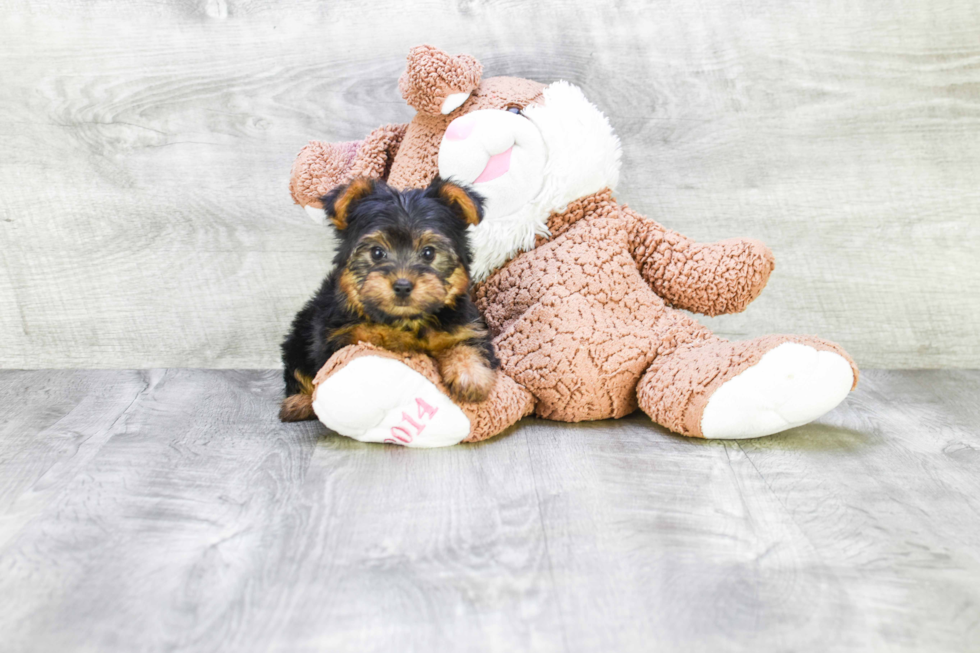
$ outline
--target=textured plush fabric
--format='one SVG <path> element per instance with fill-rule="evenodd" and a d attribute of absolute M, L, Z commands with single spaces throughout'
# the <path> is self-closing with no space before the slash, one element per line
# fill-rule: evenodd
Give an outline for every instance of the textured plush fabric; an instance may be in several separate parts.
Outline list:
<path fill-rule="evenodd" d="M 352 163 L 364 141 L 354 141 L 335 143 L 326 143 L 319 141 L 312 141 L 301 150 L 294 163 L 291 173 L 289 188 L 294 202 L 306 206 L 322 207 L 320 198 L 336 186 L 349 180 Z"/>
<path fill-rule="evenodd" d="M 534 400 L 530 393 L 505 375 L 500 374 L 488 399 L 479 403 L 457 402 L 458 406 L 470 421 L 470 433 L 464 442 L 475 442 L 492 437 L 533 411 Z M 442 392 L 448 394 L 433 359 L 423 354 L 398 354 L 381 349 L 369 344 L 363 343 L 346 347 L 334 355 L 320 371 L 314 380 L 314 386 L 319 387 L 321 383 L 357 358 L 363 356 L 376 356 L 399 360 L 430 381 Z"/>
<path fill-rule="evenodd" d="M 295 203 L 320 208 L 319 198 L 336 186 L 359 176 L 385 179 L 392 186 L 401 189 L 425 187 L 438 172 L 438 152 L 442 135 L 450 122 L 458 116 L 480 109 L 505 109 L 510 106 L 524 106 L 539 98 L 545 85 L 520 78 L 499 77 L 484 80 L 460 108 L 448 115 L 418 113 L 410 124 L 390 124 L 375 130 L 363 141 L 336 143 L 310 142 L 298 155 L 291 172 L 290 191 Z"/>
<path fill-rule="evenodd" d="M 420 113 L 437 115 L 441 113 L 442 104 L 448 95 L 459 93 L 469 93 L 479 85 L 483 66 L 475 59 L 467 55 L 458 55 L 452 56 L 434 47 L 427 45 L 413 47 L 409 54 L 407 68 L 399 80 L 399 88 L 405 101 Z"/>
<path fill-rule="evenodd" d="M 539 98 L 519 111 L 486 110 L 469 113 L 450 123 L 450 128 L 459 121 L 473 126 L 471 137 L 443 139 L 439 147 L 438 161 L 440 176 L 471 184 L 488 199 L 485 208 L 486 219 L 470 230 L 474 256 L 471 272 L 474 280 L 482 281 L 518 253 L 532 249 L 537 236 L 549 236 L 547 223 L 553 213 L 564 211 L 571 202 L 606 188 L 616 188 L 621 164 L 620 142 L 606 116 L 574 85 L 559 81 L 545 86 Z M 508 151 L 510 155 L 504 172 L 487 182 L 479 182 L 496 156 Z"/>
<path fill-rule="evenodd" d="M 304 206 L 323 207 L 319 199 L 338 185 L 346 183 L 356 177 L 384 178 L 388 175 L 392 161 L 397 153 L 408 126 L 404 124 L 390 124 L 374 130 L 365 140 L 336 143 L 311 142 L 301 150 L 293 166 L 290 181 L 290 192 L 295 202 Z"/>
<path fill-rule="evenodd" d="M 710 245 L 699 245 L 617 204 L 607 190 L 573 202 L 565 212 L 553 215 L 548 225 L 553 237 L 540 239 L 536 248 L 515 258 L 475 289 L 476 303 L 487 320 L 505 371 L 537 398 L 536 414 L 550 419 L 575 421 L 625 416 L 637 408 L 636 386 L 640 378 L 655 359 L 671 355 L 678 347 L 716 340 L 710 331 L 679 311 L 670 309 L 656 291 L 658 283 L 678 305 L 716 313 L 746 306 L 761 290 L 773 266 L 771 253 L 760 242 L 732 240 Z"/>
<path fill-rule="evenodd" d="M 838 345 L 807 336 L 770 336 L 735 344 L 720 339 L 679 309 L 711 315 L 740 312 L 760 294 L 775 266 L 772 254 L 762 243 L 751 239 L 732 239 L 710 244 L 697 243 L 617 203 L 609 188 L 578 197 L 548 217 L 547 234 L 504 263 L 474 288 L 474 297 L 493 335 L 503 373 L 493 396 L 477 408 L 460 405 L 474 426 L 469 440 L 486 438 L 533 410 L 539 417 L 573 422 L 624 416 L 641 407 L 656 422 L 684 435 L 701 436 L 701 417 L 713 392 L 757 361 L 780 343 L 793 342 L 842 355 L 858 376 L 853 362 Z M 425 186 L 437 173 L 441 139 L 450 121 L 475 110 L 546 105 L 543 84 L 512 77 L 484 79 L 460 108 L 446 116 L 433 111 L 437 100 L 428 101 L 396 142 L 395 135 L 363 159 L 359 148 L 346 175 L 356 170 L 387 177 L 390 184 L 401 188 Z M 294 167 L 294 186 L 317 189 L 328 185 L 342 166 L 319 160 L 325 156 L 343 162 L 349 155 L 343 143 L 336 151 L 313 145 L 305 159 Z M 403 356 L 405 363 L 437 384 L 436 366 L 423 356 Z M 428 50 L 410 57 L 410 67 L 442 62 L 452 76 L 453 61 Z M 338 353 L 321 374 L 336 374 L 345 359 Z M 444 97 L 447 88 L 462 88 L 437 81 L 433 97 Z M 422 84 L 412 72 L 405 83 L 414 90 Z M 369 349 L 346 350 L 344 356 L 364 355 Z M 397 356 L 373 350 L 372 355 Z M 373 168 L 357 161 L 373 161 Z"/>
<path fill-rule="evenodd" d="M 637 391 L 640 407 L 655 421 L 674 431 L 692 436 L 702 437 L 700 420 L 708 400 L 719 387 L 759 361 L 764 354 L 781 344 L 791 342 L 810 346 L 819 351 L 830 351 L 843 357 L 850 363 L 854 376 L 852 388 L 857 384 L 859 373 L 856 365 L 847 353 L 837 344 L 811 336 L 771 335 L 748 341 L 730 342 L 717 338 L 695 341 L 676 349 L 668 355 L 658 356 L 640 381 Z"/>
<path fill-rule="evenodd" d="M 631 232 L 630 249 L 642 275 L 654 292 L 671 306 L 711 316 L 741 312 L 761 293 L 776 264 L 771 252 L 762 242 L 751 239 L 731 239 L 713 243 L 697 243 L 652 221 L 624 206 L 621 210 L 625 222 Z"/>
<path fill-rule="evenodd" d="M 438 172 L 438 153 L 442 136 L 450 122 L 461 115 L 481 109 L 505 109 L 510 106 L 523 106 L 537 99 L 545 88 L 543 84 L 519 78 L 499 77 L 483 80 L 461 107 L 447 115 L 418 113 L 409 125 L 397 157 L 393 161 L 387 182 L 398 189 L 425 187 Z"/>

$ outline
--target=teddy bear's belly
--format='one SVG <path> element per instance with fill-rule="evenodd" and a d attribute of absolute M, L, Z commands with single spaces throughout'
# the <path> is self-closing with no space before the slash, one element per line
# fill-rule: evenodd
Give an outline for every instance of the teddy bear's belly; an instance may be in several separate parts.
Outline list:
<path fill-rule="evenodd" d="M 486 318 L 504 371 L 537 398 L 537 415 L 567 422 L 626 416 L 637 408 L 636 383 L 657 354 L 707 330 L 678 311 L 668 308 L 646 283 L 616 229 L 599 230 L 602 225 L 581 223 L 557 238 L 513 260 L 477 291 L 477 304 Z"/>
<path fill-rule="evenodd" d="M 627 294 L 620 302 L 609 302 L 607 297 L 557 293 L 547 296 L 511 321 L 507 329 L 495 338 L 495 345 L 506 373 L 530 391 L 537 398 L 536 412 L 539 416 L 562 421 L 581 421 L 625 416 L 637 409 L 635 388 L 640 377 L 657 353 L 661 337 L 660 331 L 666 309 L 661 299 L 645 287 Z"/>

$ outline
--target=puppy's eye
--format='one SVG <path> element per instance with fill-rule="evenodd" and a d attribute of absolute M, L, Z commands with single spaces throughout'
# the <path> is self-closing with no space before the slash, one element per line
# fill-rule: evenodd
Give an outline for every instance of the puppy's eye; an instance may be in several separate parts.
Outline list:
<path fill-rule="evenodd" d="M 434 261 L 435 255 L 435 250 L 432 246 L 427 246 L 422 249 L 420 254 L 422 259 L 428 262 Z"/>
<path fill-rule="evenodd" d="M 511 106 L 506 109 L 507 112 L 510 112 L 519 115 L 521 114 L 521 108 L 516 106 Z"/>
<path fill-rule="evenodd" d="M 371 257 L 373 261 L 380 261 L 387 257 L 387 253 L 382 247 L 376 246 L 371 248 Z"/>

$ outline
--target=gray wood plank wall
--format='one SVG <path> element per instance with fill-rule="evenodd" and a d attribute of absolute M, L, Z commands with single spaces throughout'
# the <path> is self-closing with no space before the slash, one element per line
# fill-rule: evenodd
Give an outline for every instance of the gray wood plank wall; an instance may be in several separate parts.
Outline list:
<path fill-rule="evenodd" d="M 862 365 L 895 367 L 980 366 L 980 5 L 973 0 L 819 2 L 776 0 L 719 0 L 712 2 L 441 2 L 241 0 L 76 0 L 59 3 L 0 1 L 0 367 L 275 366 L 279 337 L 326 267 L 325 235 L 291 204 L 284 185 L 293 156 L 308 139 L 355 139 L 382 123 L 410 119 L 395 85 L 409 47 L 424 41 L 481 58 L 487 75 L 511 74 L 546 81 L 562 78 L 578 83 L 607 112 L 625 144 L 625 173 L 618 196 L 655 219 L 705 241 L 740 235 L 762 238 L 775 250 L 779 266 L 766 292 L 745 314 L 706 321 L 724 336 L 741 338 L 769 332 L 814 332 L 842 342 Z"/>

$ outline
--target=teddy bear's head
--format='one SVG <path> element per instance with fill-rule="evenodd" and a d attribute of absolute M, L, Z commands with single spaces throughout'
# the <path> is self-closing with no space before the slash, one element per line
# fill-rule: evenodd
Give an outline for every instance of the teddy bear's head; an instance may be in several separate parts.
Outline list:
<path fill-rule="evenodd" d="M 418 112 L 405 131 L 394 156 L 382 162 L 389 184 L 398 188 L 425 187 L 436 175 L 470 185 L 486 199 L 484 221 L 470 230 L 474 251 L 473 277 L 479 281 L 519 252 L 533 249 L 537 235 L 548 235 L 547 220 L 551 212 L 563 210 L 569 202 L 618 183 L 621 145 L 604 115 L 587 99 L 578 87 L 561 80 L 547 85 L 525 79 L 508 77 L 481 79 L 482 65 L 467 54 L 452 56 L 432 46 L 418 46 L 410 52 L 407 69 L 398 82 L 403 97 Z M 356 144 L 342 144 L 351 146 L 345 161 L 355 169 Z"/>

